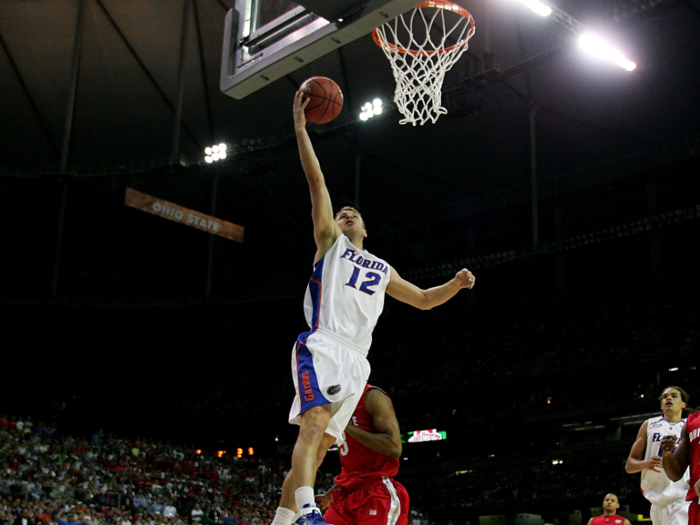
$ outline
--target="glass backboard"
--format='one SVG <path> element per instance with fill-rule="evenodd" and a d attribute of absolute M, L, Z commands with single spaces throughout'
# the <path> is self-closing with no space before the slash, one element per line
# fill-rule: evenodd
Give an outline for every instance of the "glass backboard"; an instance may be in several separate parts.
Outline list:
<path fill-rule="evenodd" d="M 377 27 L 414 7 L 421 2 L 416 0 L 303 0 L 296 2 L 285 0 L 236 0 L 235 8 L 227 13 L 225 25 L 220 86 L 222 92 L 236 99 L 241 99 L 326 54 L 370 32 Z"/>

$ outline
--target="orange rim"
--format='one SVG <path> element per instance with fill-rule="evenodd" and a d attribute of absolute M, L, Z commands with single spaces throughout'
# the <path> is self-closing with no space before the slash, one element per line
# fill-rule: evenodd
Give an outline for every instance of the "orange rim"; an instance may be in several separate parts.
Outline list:
<path fill-rule="evenodd" d="M 407 49 L 403 47 L 381 39 L 376 28 L 372 32 L 373 40 L 378 46 L 383 48 L 384 43 L 394 53 L 410 54 L 414 56 L 431 56 L 437 54 L 442 54 L 453 50 L 458 47 L 468 44 L 471 36 L 466 39 L 444 49 L 431 51 Z M 453 12 L 468 20 L 472 30 L 475 26 L 475 23 L 470 13 L 464 8 L 454 3 L 447 0 L 427 0 L 413 9 L 430 8 L 445 9 Z"/>

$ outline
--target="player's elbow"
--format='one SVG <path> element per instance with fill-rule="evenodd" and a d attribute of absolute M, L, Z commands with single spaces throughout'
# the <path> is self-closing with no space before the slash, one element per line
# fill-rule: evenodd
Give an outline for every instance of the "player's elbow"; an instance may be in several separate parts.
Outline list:
<path fill-rule="evenodd" d="M 625 465 L 625 472 L 629 474 L 635 473 L 635 471 L 632 466 L 630 461 L 628 459 Z"/>
<path fill-rule="evenodd" d="M 683 476 L 683 472 L 671 471 L 664 469 L 665 472 L 668 477 L 671 481 L 676 482 L 680 480 Z"/>
<path fill-rule="evenodd" d="M 424 311 L 430 310 L 437 306 L 436 302 L 426 295 L 423 295 L 415 306 Z"/>
<path fill-rule="evenodd" d="M 389 455 L 392 459 L 400 459 L 400 458 L 402 454 L 402 445 L 400 441 L 398 443 L 394 443 L 390 452 Z"/>

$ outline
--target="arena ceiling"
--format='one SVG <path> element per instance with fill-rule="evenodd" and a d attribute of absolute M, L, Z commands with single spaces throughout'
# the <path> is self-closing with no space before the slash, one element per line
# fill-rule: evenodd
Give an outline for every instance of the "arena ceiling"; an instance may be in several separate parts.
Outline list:
<path fill-rule="evenodd" d="M 466 55 L 446 76 L 443 100 L 449 112 L 433 124 L 401 127 L 396 109 L 363 124 L 356 116 L 362 103 L 376 96 L 391 101 L 395 84 L 388 61 L 369 36 L 362 37 L 239 101 L 224 95 L 218 90 L 225 16 L 233 0 L 82 0 L 7 0 L 0 3 L 0 173 L 4 182 L 4 208 L 42 232 L 45 249 L 31 259 L 53 260 L 56 244 L 76 242 L 72 253 L 93 249 L 98 240 L 131 255 L 147 253 L 137 246 L 158 246 L 163 253 L 175 253 L 200 234 L 170 223 L 153 230 L 153 219 L 122 206 L 126 186 L 243 225 L 253 244 L 304 242 L 312 250 L 307 189 L 299 168 L 292 127 L 291 104 L 296 87 L 307 77 L 321 74 L 336 79 L 345 93 L 345 108 L 337 122 L 310 129 L 336 205 L 357 204 L 369 218 L 371 226 L 388 238 L 419 225 L 444 224 L 483 212 L 531 202 L 533 173 L 540 199 L 696 156 L 700 142 L 700 60 L 700 3 L 696 0 L 557 0 L 556 7 L 625 50 L 638 65 L 633 73 L 581 53 L 574 34 L 556 20 L 541 18 L 514 0 L 459 0 L 475 17 L 477 30 Z M 227 161 L 210 167 L 203 162 L 203 147 L 220 141 L 231 145 Z M 57 240 L 63 182 L 70 185 L 64 238 Z M 45 198 L 47 212 L 38 217 L 23 204 Z M 528 245 L 528 225 L 517 242 Z M 428 239 L 418 252 L 431 250 Z M 206 240 L 197 249 L 207 251 Z"/>

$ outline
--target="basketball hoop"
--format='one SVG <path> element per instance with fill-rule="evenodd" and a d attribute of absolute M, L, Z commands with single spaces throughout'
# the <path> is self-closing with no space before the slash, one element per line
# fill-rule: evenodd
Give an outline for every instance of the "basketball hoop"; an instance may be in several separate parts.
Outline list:
<path fill-rule="evenodd" d="M 429 120 L 435 123 L 439 116 L 448 112 L 441 104 L 441 90 L 445 75 L 463 54 L 475 32 L 475 24 L 472 16 L 465 8 L 446 0 L 427 0 L 412 10 L 379 27 L 373 31 L 373 38 L 376 44 L 381 47 L 390 62 L 397 85 L 394 98 L 399 110 L 404 117 L 399 123 L 423 124 Z M 455 43 L 448 46 L 448 40 Z"/>

